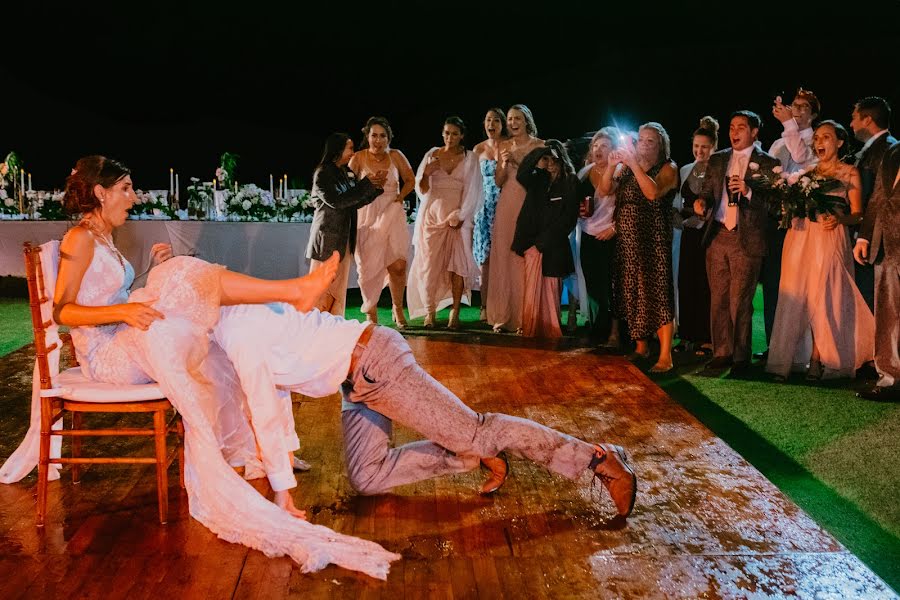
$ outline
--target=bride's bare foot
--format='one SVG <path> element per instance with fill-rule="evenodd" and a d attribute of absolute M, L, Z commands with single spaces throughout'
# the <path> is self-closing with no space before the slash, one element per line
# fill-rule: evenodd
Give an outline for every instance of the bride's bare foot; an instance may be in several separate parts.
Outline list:
<path fill-rule="evenodd" d="M 334 279 L 340 262 L 340 254 L 335 250 L 331 257 L 322 263 L 320 267 L 303 277 L 296 279 L 295 298 L 291 303 L 299 312 L 306 312 L 315 307 L 323 293 L 327 290 Z"/>
<path fill-rule="evenodd" d="M 274 503 L 278 506 L 286 511 L 293 516 L 303 520 L 307 520 L 305 511 L 296 508 L 289 490 L 282 491 L 276 491 L 274 494 Z"/>

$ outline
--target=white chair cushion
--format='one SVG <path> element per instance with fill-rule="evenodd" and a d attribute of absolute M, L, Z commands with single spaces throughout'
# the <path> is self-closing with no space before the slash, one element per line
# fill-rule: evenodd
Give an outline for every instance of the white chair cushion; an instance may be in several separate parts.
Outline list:
<path fill-rule="evenodd" d="M 118 385 L 93 381 L 85 377 L 79 367 L 73 367 L 62 372 L 55 378 L 56 388 L 41 391 L 41 397 L 60 397 L 75 401 L 99 403 L 127 402 L 161 400 L 167 398 L 156 383 L 136 385 Z"/>

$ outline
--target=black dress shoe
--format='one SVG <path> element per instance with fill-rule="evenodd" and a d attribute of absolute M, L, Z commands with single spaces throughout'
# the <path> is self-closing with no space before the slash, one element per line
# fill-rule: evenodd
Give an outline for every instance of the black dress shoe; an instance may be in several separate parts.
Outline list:
<path fill-rule="evenodd" d="M 869 400 L 887 402 L 900 402 L 900 389 L 893 387 L 877 387 L 877 386 L 869 390 L 859 391 L 856 395 L 857 397 Z"/>
<path fill-rule="evenodd" d="M 715 357 L 705 365 L 705 369 L 723 369 L 728 367 L 732 365 L 733 363 L 732 357 L 728 356 L 718 356 L 720 357 Z"/>
<path fill-rule="evenodd" d="M 766 350 L 765 351 L 753 353 L 752 358 L 755 360 L 759 361 L 763 361 L 767 360 L 769 352 L 770 351 Z"/>

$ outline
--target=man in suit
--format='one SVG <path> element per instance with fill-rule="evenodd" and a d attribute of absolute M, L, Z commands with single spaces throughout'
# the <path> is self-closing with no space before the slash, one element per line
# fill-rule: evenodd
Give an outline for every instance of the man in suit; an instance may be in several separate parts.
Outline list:
<path fill-rule="evenodd" d="M 877 173 L 875 188 L 865 213 L 854 249 L 854 257 L 857 263 L 869 262 L 875 264 L 875 364 L 880 377 L 873 389 L 857 393 L 859 397 L 876 400 L 900 401 L 900 184 L 900 143 L 895 143 L 885 152 Z"/>
<path fill-rule="evenodd" d="M 891 112 L 890 107 L 885 99 L 878 97 L 866 97 L 856 103 L 852 112 L 850 125 L 856 139 L 865 144 L 854 156 L 854 164 L 859 169 L 861 180 L 863 207 L 864 211 L 874 190 L 877 172 L 886 150 L 897 141 L 888 130 Z M 855 278 L 857 286 L 870 309 L 874 311 L 874 266 L 868 263 L 862 264 L 856 263 Z"/>
<path fill-rule="evenodd" d="M 710 157 L 699 199 L 695 201 L 694 210 L 706 220 L 702 241 L 707 248 L 706 265 L 711 293 L 711 330 L 714 356 L 706 369 L 722 369 L 731 366 L 733 375 L 740 375 L 748 369 L 751 352 L 752 302 L 763 258 L 766 253 L 766 237 L 767 205 L 765 192 L 751 190 L 747 182 L 753 174 L 758 173 L 773 178 L 772 171 L 780 162 L 755 146 L 761 124 L 760 116 L 748 109 L 732 113 L 729 128 L 730 148 L 715 153 Z"/>

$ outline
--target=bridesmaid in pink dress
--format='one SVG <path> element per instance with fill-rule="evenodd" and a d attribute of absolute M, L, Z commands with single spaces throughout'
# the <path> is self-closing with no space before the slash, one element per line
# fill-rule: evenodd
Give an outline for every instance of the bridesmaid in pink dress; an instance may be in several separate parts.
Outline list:
<path fill-rule="evenodd" d="M 406 282 L 407 259 L 410 241 L 403 201 L 414 188 L 415 178 L 411 165 L 403 153 L 389 147 L 393 134 L 388 121 L 382 117 L 370 117 L 364 128 L 364 148 L 354 154 L 350 161 L 349 166 L 359 179 L 386 172 L 386 180 L 383 193 L 371 203 L 358 210 L 357 250 L 355 254 L 359 285 L 363 301 L 361 309 L 367 316 L 367 321 L 377 324 L 377 303 L 382 290 L 387 284 L 390 288 L 393 320 L 398 328 L 407 327 L 403 309 L 403 299 Z"/>
<path fill-rule="evenodd" d="M 848 225 L 859 224 L 863 212 L 859 172 L 855 167 L 839 162 L 839 148 L 846 147 L 849 137 L 843 126 L 831 120 L 819 123 L 814 133 L 812 145 L 819 161 L 811 174 L 839 180 L 843 185 L 837 192 L 845 201 L 844 208 L 835 215 L 819 214 L 816 219 L 794 218 L 785 238 L 778 302 L 766 370 L 782 380 L 793 370 L 807 370 L 807 379 L 854 377 L 856 370 L 874 357 L 874 318 L 855 284 Z"/>
<path fill-rule="evenodd" d="M 516 104 L 507 111 L 507 127 L 510 138 L 501 145 L 500 158 L 495 175 L 496 184 L 501 187 L 494 223 L 489 261 L 489 279 L 491 283 L 486 300 L 487 322 L 492 325 L 495 332 L 506 331 L 521 332 L 524 291 L 524 258 L 511 250 L 517 220 L 525 199 L 526 190 L 516 179 L 519 162 L 533 149 L 543 145 L 543 141 L 537 137 L 537 129 L 530 109 L 522 104 Z"/>
<path fill-rule="evenodd" d="M 479 273 L 472 250 L 473 219 L 482 198 L 482 186 L 477 155 L 464 147 L 465 125 L 459 117 L 452 116 L 445 120 L 442 132 L 445 146 L 428 150 L 416 174 L 417 187 L 421 200 L 416 221 L 414 236 L 415 255 L 411 266 L 407 289 L 407 301 L 411 318 L 424 317 L 424 327 L 435 327 L 435 312 L 450 304 L 452 306 L 447 327 L 454 330 L 460 327 L 459 314 L 461 302 L 468 304 L 472 285 Z"/>

